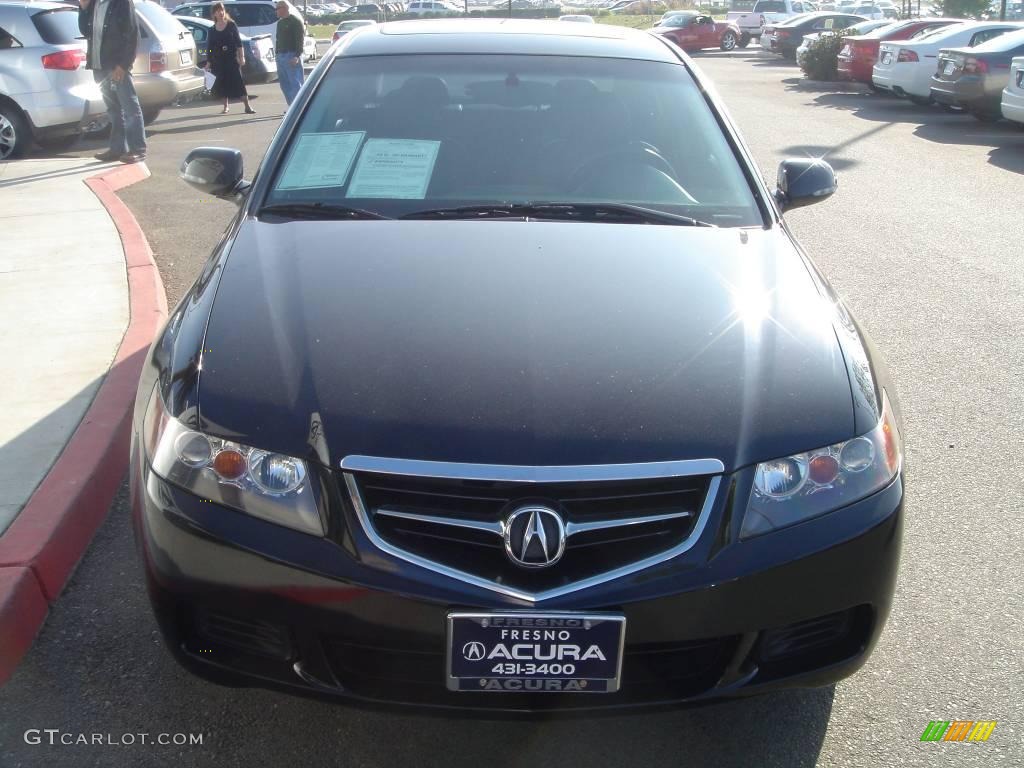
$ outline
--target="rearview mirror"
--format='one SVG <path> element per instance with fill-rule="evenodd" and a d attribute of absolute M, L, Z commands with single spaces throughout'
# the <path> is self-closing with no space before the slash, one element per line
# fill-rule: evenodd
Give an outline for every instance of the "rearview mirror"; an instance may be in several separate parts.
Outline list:
<path fill-rule="evenodd" d="M 837 190 L 837 181 L 832 167 L 826 161 L 815 159 L 788 159 L 781 162 L 778 169 L 777 184 L 775 199 L 783 211 L 812 204 L 830 197 Z"/>
<path fill-rule="evenodd" d="M 243 178 L 243 163 L 241 151 L 229 148 L 201 147 L 191 150 L 180 167 L 180 175 L 183 180 L 200 191 L 221 198 L 231 199 L 240 202 L 244 197 L 249 185 Z"/>

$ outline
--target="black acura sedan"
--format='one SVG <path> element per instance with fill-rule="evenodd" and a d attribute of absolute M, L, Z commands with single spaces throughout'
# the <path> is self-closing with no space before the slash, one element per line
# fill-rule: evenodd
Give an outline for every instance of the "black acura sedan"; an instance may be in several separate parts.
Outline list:
<path fill-rule="evenodd" d="M 818 160 L 787 160 L 770 192 L 710 85 L 680 50 L 658 37 L 623 28 L 518 21 L 396 22 L 362 29 L 339 40 L 303 86 L 251 183 L 235 150 L 203 147 L 188 154 L 181 175 L 199 190 L 237 201 L 239 213 L 151 349 L 135 408 L 131 471 L 133 518 L 153 607 L 169 649 L 186 668 L 218 683 L 272 687 L 363 703 L 513 712 L 622 708 L 683 703 L 837 681 L 865 664 L 891 609 L 902 532 L 902 448 L 895 390 L 869 340 L 784 225 L 781 211 L 824 199 L 836 189 L 831 167 Z"/>

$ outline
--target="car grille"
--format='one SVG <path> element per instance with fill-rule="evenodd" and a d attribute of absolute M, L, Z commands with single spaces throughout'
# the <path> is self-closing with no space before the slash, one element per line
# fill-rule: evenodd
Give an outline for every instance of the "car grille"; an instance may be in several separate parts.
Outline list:
<path fill-rule="evenodd" d="M 443 649 L 407 649 L 351 644 L 339 638 L 327 637 L 323 644 L 331 670 L 342 687 L 357 695 L 385 701 L 391 700 L 411 703 L 482 707 L 525 707 L 533 709 L 616 706 L 633 703 L 681 700 L 704 693 L 718 683 L 738 645 L 739 637 L 724 637 L 670 643 L 626 644 L 623 657 L 621 688 L 618 692 L 596 696 L 576 694 L 529 694 L 505 693 L 498 695 L 448 691 L 444 686 L 445 666 Z"/>
<path fill-rule="evenodd" d="M 576 482 L 531 482 L 423 477 L 368 472 L 346 473 L 346 482 L 364 527 L 378 545 L 394 554 L 454 576 L 479 580 L 500 588 L 534 596 L 549 596 L 552 590 L 572 591 L 572 585 L 587 585 L 600 577 L 655 564 L 661 558 L 678 554 L 698 536 L 719 481 L 708 475 L 661 478 L 623 479 Z M 532 504 L 556 510 L 567 528 L 564 551 L 559 561 L 545 568 L 527 568 L 510 558 L 503 535 L 504 523 L 515 510 Z"/>

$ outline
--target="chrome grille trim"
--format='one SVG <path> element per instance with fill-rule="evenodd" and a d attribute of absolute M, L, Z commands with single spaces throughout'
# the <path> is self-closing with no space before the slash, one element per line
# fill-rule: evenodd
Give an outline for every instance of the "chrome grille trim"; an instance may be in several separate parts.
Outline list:
<path fill-rule="evenodd" d="M 692 513 L 687 511 L 644 516 L 640 516 L 629 518 L 599 520 L 580 523 L 570 521 L 566 523 L 566 534 L 567 538 L 579 533 L 621 527 L 632 526 L 691 517 Z"/>
<path fill-rule="evenodd" d="M 525 466 L 438 462 L 353 455 L 343 458 L 339 466 L 343 471 L 401 475 L 415 477 L 460 480 L 541 483 L 645 480 L 720 474 L 726 469 L 719 459 L 704 459 L 628 464 L 560 466 Z"/>
<path fill-rule="evenodd" d="M 354 510 L 365 535 L 380 550 L 396 558 L 438 574 L 530 604 L 537 603 L 583 590 L 641 571 L 682 555 L 694 546 L 704 532 L 720 488 L 724 466 L 720 461 L 712 459 L 689 462 L 672 462 L 656 465 L 675 464 L 695 465 L 717 468 L 717 474 L 709 479 L 708 487 L 701 509 L 689 535 L 674 547 L 631 564 L 552 589 L 534 592 L 518 589 L 441 564 L 390 544 L 374 528 L 353 471 L 397 473 L 380 469 L 393 461 L 405 465 L 409 463 L 403 460 L 373 459 L 369 457 L 347 457 L 342 462 L 343 476 Z M 653 465 L 611 465 L 613 476 L 594 477 L 591 472 L 602 467 L 557 467 L 563 473 L 557 478 L 549 478 L 549 482 L 605 479 L 624 480 L 684 476 L 700 473 L 691 471 L 683 474 L 626 476 L 617 473 L 628 466 L 645 467 Z M 461 477 L 453 471 L 448 474 L 415 475 L 453 479 L 480 479 L 511 480 L 508 476 L 495 478 Z M 479 467 L 488 465 L 451 465 L 434 462 L 411 462 L 415 464 L 435 465 L 434 471 L 441 471 L 441 467 Z M 515 467 L 527 474 L 545 468 Z M 540 480 L 519 478 L 519 482 L 541 482 Z M 585 478 L 572 471 L 584 469 Z"/>
<path fill-rule="evenodd" d="M 504 536 L 504 524 L 500 522 L 488 522 L 403 512 L 386 508 L 380 508 L 374 512 L 374 516 L 390 517 L 434 524 L 471 529 L 493 533 L 498 536 Z"/>

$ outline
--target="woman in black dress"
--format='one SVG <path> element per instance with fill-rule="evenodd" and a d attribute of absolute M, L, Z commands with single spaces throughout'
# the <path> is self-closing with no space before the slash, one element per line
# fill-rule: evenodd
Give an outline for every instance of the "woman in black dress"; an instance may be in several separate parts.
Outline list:
<path fill-rule="evenodd" d="M 244 49 L 237 26 L 225 9 L 222 3 L 218 2 L 210 6 L 215 24 L 210 30 L 207 41 L 209 53 L 207 67 L 215 77 L 211 93 L 214 97 L 223 99 L 222 115 L 229 113 L 229 100 L 234 99 L 243 99 L 246 113 L 255 115 L 255 110 L 251 106 L 240 69 L 244 64 Z"/>

